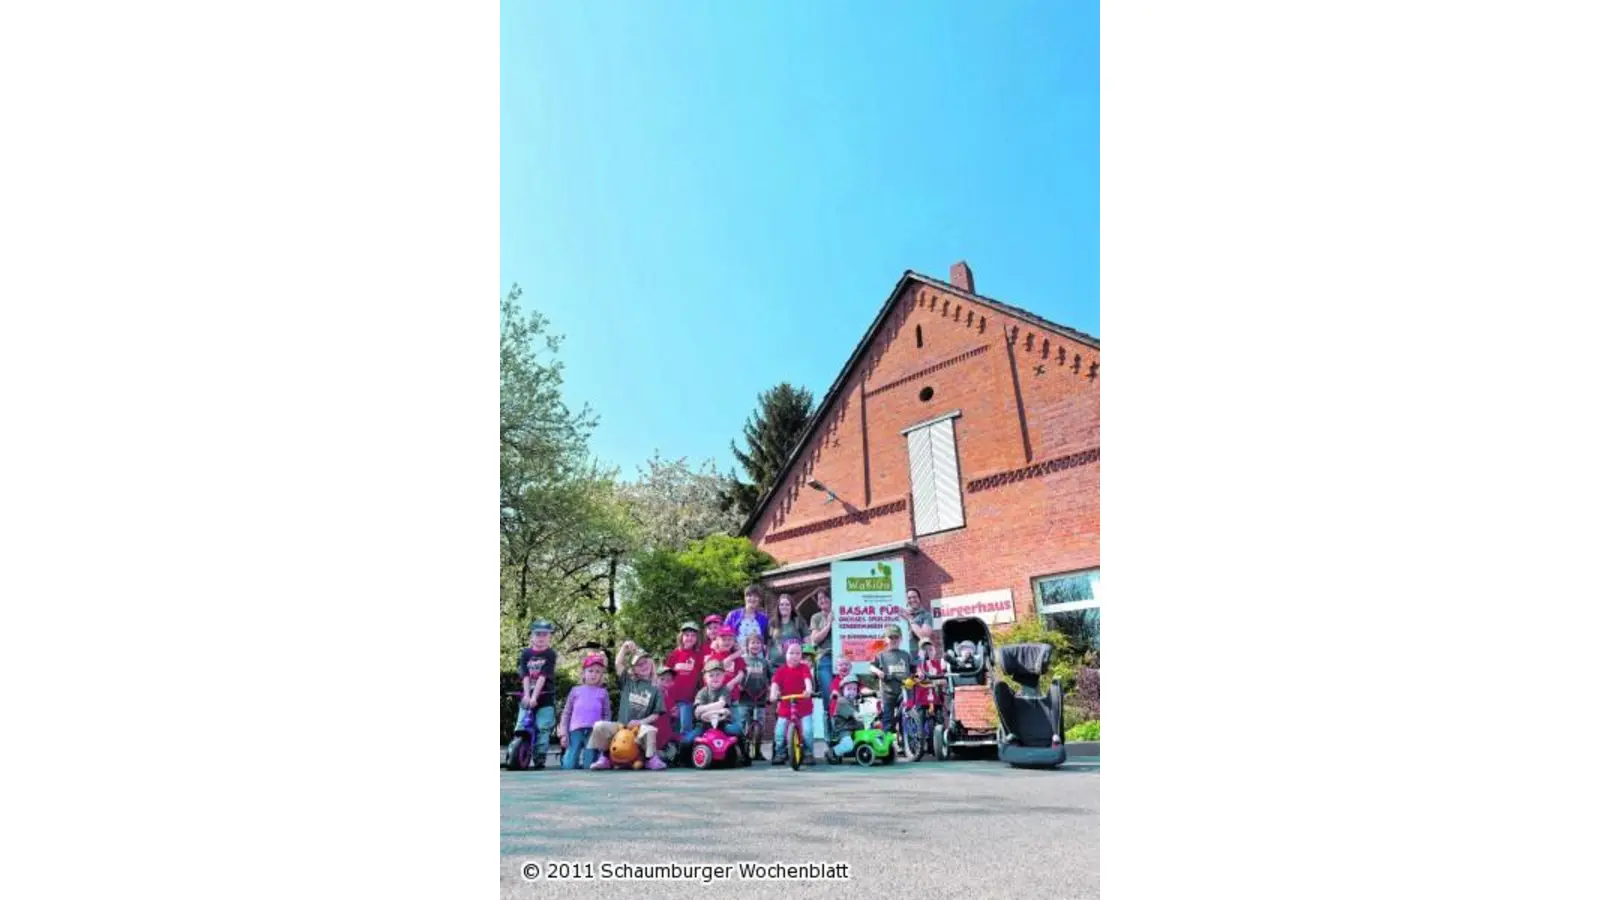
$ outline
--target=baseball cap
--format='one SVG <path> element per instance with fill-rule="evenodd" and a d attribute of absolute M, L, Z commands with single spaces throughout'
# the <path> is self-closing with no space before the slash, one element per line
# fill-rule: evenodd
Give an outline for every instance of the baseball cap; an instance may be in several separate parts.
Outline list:
<path fill-rule="evenodd" d="M 592 666 L 605 667 L 605 660 L 603 656 L 599 654 L 589 654 L 584 657 L 582 661 L 581 668 L 588 668 Z"/>
<path fill-rule="evenodd" d="M 541 619 L 533 622 L 530 627 L 530 633 L 536 633 L 540 632 L 549 633 L 553 631 L 553 626 L 549 621 Z"/>
<path fill-rule="evenodd" d="M 722 661 L 718 659 L 710 659 L 705 663 L 703 672 L 708 674 L 714 671 L 724 671 L 724 667 Z"/>
<path fill-rule="evenodd" d="M 700 626 L 696 623 L 692 621 L 685 621 L 680 626 L 680 632 L 685 631 L 690 631 L 699 632 Z"/>

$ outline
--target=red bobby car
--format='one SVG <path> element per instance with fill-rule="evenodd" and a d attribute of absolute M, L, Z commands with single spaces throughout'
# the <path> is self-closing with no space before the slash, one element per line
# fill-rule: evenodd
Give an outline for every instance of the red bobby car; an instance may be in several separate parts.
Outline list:
<path fill-rule="evenodd" d="M 712 727 L 694 739 L 691 759 L 693 766 L 699 769 L 706 769 L 716 764 L 740 765 L 743 749 L 739 738 L 728 734 L 717 727 Z"/>

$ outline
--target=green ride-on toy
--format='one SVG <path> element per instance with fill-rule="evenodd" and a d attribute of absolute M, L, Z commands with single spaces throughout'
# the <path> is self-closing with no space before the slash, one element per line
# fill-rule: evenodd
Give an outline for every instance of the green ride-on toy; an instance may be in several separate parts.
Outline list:
<path fill-rule="evenodd" d="M 828 746 L 825 755 L 826 762 L 837 765 L 852 756 L 860 766 L 869 766 L 880 760 L 887 764 L 893 764 L 896 758 L 893 733 L 875 727 L 855 728 L 847 734 L 837 735 L 833 743 Z M 872 723 L 878 721 L 878 699 L 864 696 L 859 702 L 858 717 L 860 721 Z M 847 676 L 845 683 L 855 683 L 855 676 Z"/>
<path fill-rule="evenodd" d="M 877 728 L 857 729 L 842 742 L 853 756 L 859 765 L 870 766 L 876 761 L 882 760 L 886 764 L 893 764 L 895 759 L 894 736 L 890 733 Z"/>

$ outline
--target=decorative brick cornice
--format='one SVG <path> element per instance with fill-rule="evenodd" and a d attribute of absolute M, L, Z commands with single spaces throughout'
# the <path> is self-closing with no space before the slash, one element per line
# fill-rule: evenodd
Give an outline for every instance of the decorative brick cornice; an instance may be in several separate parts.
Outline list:
<path fill-rule="evenodd" d="M 904 385 L 925 376 L 952 366 L 985 353 L 990 349 L 990 344 L 984 344 L 950 358 L 866 392 L 868 398 Z"/>
<path fill-rule="evenodd" d="M 904 511 L 908 508 L 906 499 L 902 498 L 889 503 L 867 509 L 769 534 L 766 538 L 766 543 L 777 542 L 797 538 L 853 523 L 864 524 L 875 518 Z"/>
<path fill-rule="evenodd" d="M 1099 447 L 1052 459 L 1014 470 L 989 475 L 968 482 L 966 488 L 968 493 L 975 493 L 1001 486 L 1051 473 L 1085 465 L 1099 461 Z"/>

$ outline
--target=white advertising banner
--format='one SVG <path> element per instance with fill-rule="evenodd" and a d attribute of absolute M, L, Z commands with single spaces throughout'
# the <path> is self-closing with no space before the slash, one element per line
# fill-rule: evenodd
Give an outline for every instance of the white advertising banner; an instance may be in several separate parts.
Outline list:
<path fill-rule="evenodd" d="M 830 565 L 834 620 L 831 635 L 833 660 L 850 660 L 854 674 L 865 674 L 871 661 L 881 652 L 889 648 L 883 632 L 888 624 L 899 624 L 902 631 L 900 648 L 914 653 L 905 624 L 905 578 L 902 560 L 860 562 L 856 561 L 835 562 Z"/>
<path fill-rule="evenodd" d="M 934 625 L 937 630 L 945 620 L 964 617 L 976 617 L 991 625 L 1013 623 L 1015 619 L 1014 605 L 1012 591 L 1008 588 L 948 597 L 935 598 L 931 602 L 931 611 L 934 618 Z"/>

